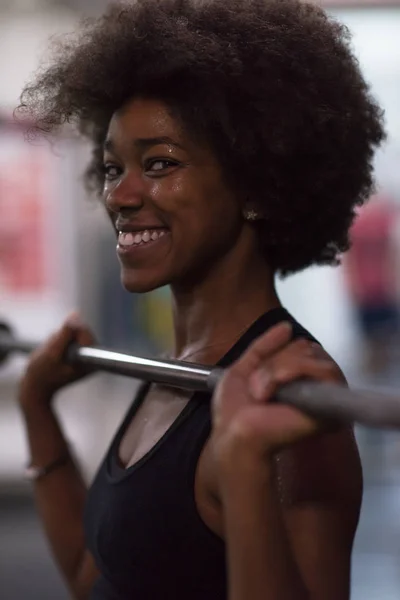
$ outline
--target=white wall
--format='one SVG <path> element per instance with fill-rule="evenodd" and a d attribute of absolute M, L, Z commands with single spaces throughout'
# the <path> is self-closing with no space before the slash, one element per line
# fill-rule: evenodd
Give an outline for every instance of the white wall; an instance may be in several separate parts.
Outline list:
<path fill-rule="evenodd" d="M 20 93 L 25 83 L 31 79 L 33 73 L 38 67 L 40 59 L 46 52 L 48 41 L 50 37 L 73 29 L 76 19 L 70 13 L 58 12 L 43 13 L 39 12 L 16 15 L 0 12 L 0 107 L 12 110 L 17 104 Z"/>

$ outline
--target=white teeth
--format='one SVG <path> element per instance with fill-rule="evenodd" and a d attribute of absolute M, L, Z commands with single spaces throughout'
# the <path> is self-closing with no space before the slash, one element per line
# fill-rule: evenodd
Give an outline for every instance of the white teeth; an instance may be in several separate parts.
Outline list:
<path fill-rule="evenodd" d="M 151 233 L 150 235 L 149 231 L 145 231 L 142 235 L 142 238 L 143 242 L 147 242 L 150 241 L 151 237 Z"/>
<path fill-rule="evenodd" d="M 150 241 L 156 241 L 160 237 L 164 236 L 166 232 L 165 230 L 144 230 L 146 231 L 133 233 L 129 232 L 119 232 L 119 245 L 124 247 L 146 243 Z"/>
<path fill-rule="evenodd" d="M 119 244 L 122 246 L 129 246 L 133 244 L 134 242 L 134 235 L 133 237 L 132 233 L 120 233 L 119 236 Z"/>

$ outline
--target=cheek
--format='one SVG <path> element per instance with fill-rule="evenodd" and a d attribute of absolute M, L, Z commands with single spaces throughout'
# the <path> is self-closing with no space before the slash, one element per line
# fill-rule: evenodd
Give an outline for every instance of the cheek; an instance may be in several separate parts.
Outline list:
<path fill-rule="evenodd" d="M 185 243 L 185 247 L 212 242 L 211 240 L 227 238 L 232 239 L 240 228 L 242 221 L 240 214 L 240 208 L 237 202 L 218 179 L 217 183 L 205 175 L 201 182 L 187 177 L 173 177 L 156 183 L 153 187 L 151 195 L 155 206 L 162 212 L 169 227 L 170 225 L 175 244 Z"/>
<path fill-rule="evenodd" d="M 237 233 L 241 226 L 240 210 L 238 204 L 232 194 L 227 192 L 226 188 L 221 186 L 210 186 L 203 187 L 201 207 L 199 209 L 199 219 L 202 218 L 203 227 L 206 231 L 207 236 L 213 236 L 217 235 L 221 238 L 230 238 L 235 237 L 235 232 Z"/>
<path fill-rule="evenodd" d="M 237 215 L 237 211 L 220 202 L 221 198 L 210 194 L 209 196 L 202 196 L 199 203 L 182 206 L 180 225 L 177 232 L 177 246 L 182 248 L 182 256 L 190 254 L 194 260 L 207 260 L 214 259 L 225 254 L 235 245 L 240 233 L 241 225 Z"/>

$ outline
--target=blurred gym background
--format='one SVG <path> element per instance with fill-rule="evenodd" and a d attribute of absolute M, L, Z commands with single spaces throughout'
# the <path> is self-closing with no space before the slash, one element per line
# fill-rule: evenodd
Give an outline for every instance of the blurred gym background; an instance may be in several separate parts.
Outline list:
<path fill-rule="evenodd" d="M 63 138 L 52 148 L 40 141 L 26 142 L 22 131 L 12 123 L 12 112 L 24 83 L 29 80 L 44 55 L 50 37 L 73 30 L 79 18 L 98 14 L 107 4 L 106 0 L 0 0 L 0 320 L 7 320 L 21 337 L 39 341 L 57 327 L 68 312 L 77 308 L 94 329 L 102 345 L 132 352 L 155 353 L 168 346 L 171 334 L 168 290 L 163 289 L 146 297 L 128 295 L 120 288 L 114 238 L 97 201 L 86 198 L 81 184 L 82 168 L 88 152 L 77 140 Z M 332 0 L 326 8 L 350 27 L 356 53 L 373 91 L 385 108 L 390 139 L 376 161 L 379 189 L 369 209 L 361 213 L 353 232 L 354 248 L 342 267 L 313 269 L 278 283 L 282 300 L 295 316 L 325 345 L 347 374 L 350 383 L 368 386 L 400 387 L 400 342 L 397 329 L 400 291 L 400 0 Z M 0 369 L 0 595 L 3 600 L 63 600 L 69 598 L 51 559 L 34 512 L 30 486 L 23 480 L 23 470 L 28 458 L 23 430 L 15 400 L 17 385 L 25 363 L 22 358 L 15 357 Z M 363 511 L 353 559 L 353 600 L 390 600 L 400 598 L 400 433 L 357 429 L 364 467 L 365 487 Z M 134 393 L 135 381 L 99 374 L 62 394 L 57 404 L 69 439 L 90 482 L 112 435 Z"/>

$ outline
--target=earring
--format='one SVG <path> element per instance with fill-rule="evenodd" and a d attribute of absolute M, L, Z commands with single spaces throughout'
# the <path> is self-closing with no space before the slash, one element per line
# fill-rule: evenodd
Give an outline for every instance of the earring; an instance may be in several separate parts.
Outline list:
<path fill-rule="evenodd" d="M 249 221 L 255 221 L 259 219 L 260 217 L 258 213 L 254 210 L 252 209 L 248 209 L 250 210 L 245 210 L 243 214 L 244 218 Z"/>

